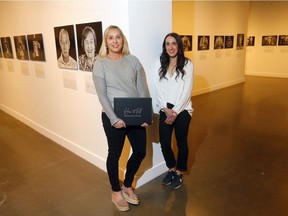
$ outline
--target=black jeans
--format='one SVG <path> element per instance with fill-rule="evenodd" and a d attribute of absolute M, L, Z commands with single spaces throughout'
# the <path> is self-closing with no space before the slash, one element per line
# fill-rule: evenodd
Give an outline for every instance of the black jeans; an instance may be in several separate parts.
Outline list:
<path fill-rule="evenodd" d="M 119 159 L 121 155 L 124 144 L 126 135 L 128 137 L 130 144 L 132 148 L 132 154 L 129 159 L 126 166 L 126 170 L 124 182 L 124 187 L 131 187 L 132 183 L 133 183 L 134 177 L 139 168 L 142 161 L 146 155 L 146 131 L 145 127 L 137 126 L 126 126 L 126 128 L 117 129 L 112 126 L 109 119 L 103 111 L 102 115 L 102 119 L 104 130 L 105 131 L 108 143 L 108 155 L 106 163 L 107 170 L 112 191 L 119 191 L 121 190 L 119 182 Z"/>
<path fill-rule="evenodd" d="M 162 153 L 165 159 L 166 165 L 169 169 L 175 167 L 180 171 L 187 171 L 188 153 L 188 141 L 187 141 L 189 126 L 191 119 L 191 115 L 185 110 L 178 114 L 178 116 L 171 126 L 166 124 L 165 125 L 166 115 L 164 112 L 160 111 L 159 130 L 160 141 Z M 177 143 L 178 150 L 177 161 L 176 160 L 172 149 L 171 142 L 173 129 L 175 129 L 175 135 Z"/>

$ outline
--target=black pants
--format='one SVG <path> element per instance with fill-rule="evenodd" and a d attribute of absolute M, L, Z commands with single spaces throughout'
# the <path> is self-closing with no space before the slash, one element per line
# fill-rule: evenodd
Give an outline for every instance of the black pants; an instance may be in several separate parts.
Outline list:
<path fill-rule="evenodd" d="M 121 155 L 124 144 L 126 135 L 128 137 L 130 144 L 132 148 L 132 154 L 129 159 L 126 166 L 126 170 L 124 182 L 124 187 L 131 187 L 132 183 L 133 183 L 134 177 L 139 168 L 142 161 L 146 155 L 146 131 L 145 127 L 137 126 L 126 126 L 126 128 L 117 129 L 112 126 L 109 119 L 103 111 L 102 115 L 102 119 L 104 130 L 105 131 L 108 143 L 108 155 L 106 163 L 107 170 L 112 191 L 119 191 L 121 190 L 119 182 L 119 159 Z"/>
<path fill-rule="evenodd" d="M 166 115 L 164 112 L 160 111 L 159 130 L 159 134 L 160 138 L 161 148 L 166 164 L 169 169 L 175 167 L 180 171 L 187 171 L 188 153 L 188 141 L 187 141 L 189 126 L 191 119 L 191 115 L 185 110 L 178 114 L 178 116 L 171 126 L 166 124 L 165 125 Z M 175 135 L 177 143 L 178 151 L 177 162 L 172 149 L 171 142 L 173 129 L 175 129 Z"/>

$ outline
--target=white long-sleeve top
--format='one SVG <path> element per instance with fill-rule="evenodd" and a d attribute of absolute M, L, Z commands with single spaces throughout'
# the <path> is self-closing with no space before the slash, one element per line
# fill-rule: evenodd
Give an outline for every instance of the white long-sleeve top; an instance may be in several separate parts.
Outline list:
<path fill-rule="evenodd" d="M 174 73 L 172 77 L 170 77 L 169 73 L 166 73 L 165 77 L 160 80 L 158 75 L 156 87 L 157 89 L 157 100 L 156 105 L 160 110 L 167 107 L 167 103 L 170 103 L 174 105 L 173 110 L 178 114 L 184 110 L 188 111 L 191 116 L 193 111 L 192 105 L 192 101 L 191 99 L 192 95 L 194 68 L 193 64 L 189 59 L 187 63 L 184 67 L 185 74 L 182 79 L 182 76 L 180 73 L 176 80 L 177 73 Z"/>

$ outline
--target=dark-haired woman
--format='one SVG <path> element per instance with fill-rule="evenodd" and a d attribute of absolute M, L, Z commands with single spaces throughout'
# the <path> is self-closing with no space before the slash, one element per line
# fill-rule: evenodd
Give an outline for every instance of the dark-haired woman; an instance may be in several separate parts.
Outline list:
<path fill-rule="evenodd" d="M 165 185 L 171 185 L 172 188 L 176 189 L 180 187 L 183 181 L 183 172 L 187 171 L 188 151 L 188 145 L 187 141 L 189 126 L 191 119 L 193 110 L 191 101 L 193 84 L 193 65 L 191 61 L 184 56 L 184 50 L 181 38 L 177 33 L 169 33 L 164 39 L 162 47 L 162 53 L 160 57 L 161 66 L 159 70 L 159 78 L 157 81 L 157 105 L 160 111 L 159 130 L 159 134 L 162 152 L 167 166 L 169 170 L 162 183 Z M 174 129 L 178 150 L 178 154 L 175 158 L 171 143 L 172 133 Z"/>

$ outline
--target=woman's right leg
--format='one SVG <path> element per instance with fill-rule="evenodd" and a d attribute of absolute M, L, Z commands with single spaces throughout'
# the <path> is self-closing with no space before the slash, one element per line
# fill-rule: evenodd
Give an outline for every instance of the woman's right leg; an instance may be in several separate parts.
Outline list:
<path fill-rule="evenodd" d="M 167 115 L 163 112 L 160 112 L 159 127 L 159 136 L 161 147 L 162 153 L 164 157 L 166 164 L 166 166 L 170 169 L 175 167 L 176 166 L 176 162 L 174 154 L 172 148 L 171 144 L 171 140 L 173 129 L 173 127 L 174 126 L 165 124 L 166 116 Z"/>
<path fill-rule="evenodd" d="M 121 155 L 125 140 L 126 133 L 126 129 L 117 129 L 111 126 L 110 120 L 109 119 L 105 113 L 103 111 L 102 116 L 102 120 L 105 133 L 107 138 L 108 144 L 108 155 L 107 159 L 106 164 L 108 175 L 112 190 L 113 192 L 121 191 L 121 188 L 119 182 L 119 159 Z"/>

